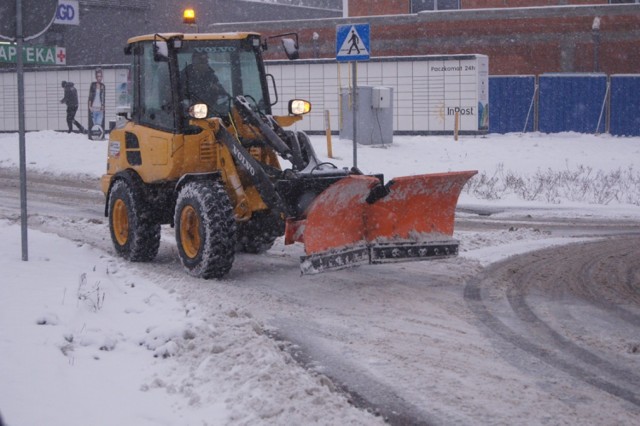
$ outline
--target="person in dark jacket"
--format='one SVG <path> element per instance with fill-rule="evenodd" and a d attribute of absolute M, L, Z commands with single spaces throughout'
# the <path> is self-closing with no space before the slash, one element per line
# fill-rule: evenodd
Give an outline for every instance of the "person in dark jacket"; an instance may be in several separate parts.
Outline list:
<path fill-rule="evenodd" d="M 229 98 L 229 95 L 223 87 L 214 71 L 208 64 L 208 56 L 206 52 L 196 52 L 192 53 L 192 63 L 187 66 L 181 73 L 180 78 L 182 86 L 182 93 L 183 99 L 187 99 L 193 102 L 203 102 L 207 104 L 211 110 L 214 108 L 221 97 Z"/>
<path fill-rule="evenodd" d="M 77 126 L 80 133 L 84 133 L 84 128 L 75 118 L 78 108 L 78 98 L 77 91 L 72 82 L 62 81 L 61 85 L 64 89 L 64 97 L 60 102 L 67 105 L 67 112 L 66 119 L 68 127 L 68 133 L 71 133 L 73 129 L 73 123 Z"/>

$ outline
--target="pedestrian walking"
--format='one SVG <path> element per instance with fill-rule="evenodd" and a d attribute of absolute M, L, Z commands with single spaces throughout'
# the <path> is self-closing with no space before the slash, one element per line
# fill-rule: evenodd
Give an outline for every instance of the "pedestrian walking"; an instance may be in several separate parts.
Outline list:
<path fill-rule="evenodd" d="M 61 85 L 64 89 L 64 98 L 59 102 L 66 104 L 67 108 L 67 112 L 66 119 L 68 127 L 68 133 L 72 133 L 74 123 L 76 125 L 80 133 L 84 133 L 84 128 L 75 118 L 78 108 L 78 97 L 77 90 L 72 82 L 62 81 Z"/>
<path fill-rule="evenodd" d="M 361 53 L 360 49 L 358 45 L 360 43 L 360 39 L 356 33 L 355 30 L 352 30 L 350 40 L 349 38 L 349 43 L 351 43 L 348 53 L 350 55 L 354 47 L 359 55 Z"/>

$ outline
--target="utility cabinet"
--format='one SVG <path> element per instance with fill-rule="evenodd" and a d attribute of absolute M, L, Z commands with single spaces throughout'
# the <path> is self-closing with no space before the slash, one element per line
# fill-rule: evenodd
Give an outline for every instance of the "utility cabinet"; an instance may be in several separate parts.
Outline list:
<path fill-rule="evenodd" d="M 356 142 L 363 145 L 370 145 L 391 144 L 393 140 L 393 87 L 363 86 L 357 88 L 356 129 Z M 340 96 L 340 110 L 341 114 L 340 127 L 340 139 L 353 140 L 353 112 L 352 108 L 353 98 L 351 89 L 342 89 Z"/>

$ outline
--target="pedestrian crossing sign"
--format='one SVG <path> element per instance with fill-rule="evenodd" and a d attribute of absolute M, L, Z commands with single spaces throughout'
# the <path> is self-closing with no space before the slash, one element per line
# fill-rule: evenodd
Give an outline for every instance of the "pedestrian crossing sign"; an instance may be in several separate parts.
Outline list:
<path fill-rule="evenodd" d="M 369 24 L 355 24 L 353 25 L 341 25 L 337 26 L 336 39 L 336 60 L 341 61 L 351 61 L 368 60 L 370 57 L 370 29 Z"/>

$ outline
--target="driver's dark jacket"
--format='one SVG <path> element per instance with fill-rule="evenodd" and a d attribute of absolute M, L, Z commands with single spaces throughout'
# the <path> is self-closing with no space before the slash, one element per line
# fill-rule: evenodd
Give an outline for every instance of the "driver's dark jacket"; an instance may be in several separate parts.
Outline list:
<path fill-rule="evenodd" d="M 216 75 L 214 70 L 207 65 L 198 65 L 190 64 L 181 72 L 180 79 L 182 86 L 182 95 L 183 99 L 187 99 L 193 102 L 202 102 L 211 106 L 215 105 L 220 93 L 220 88 L 219 80 Z"/>

